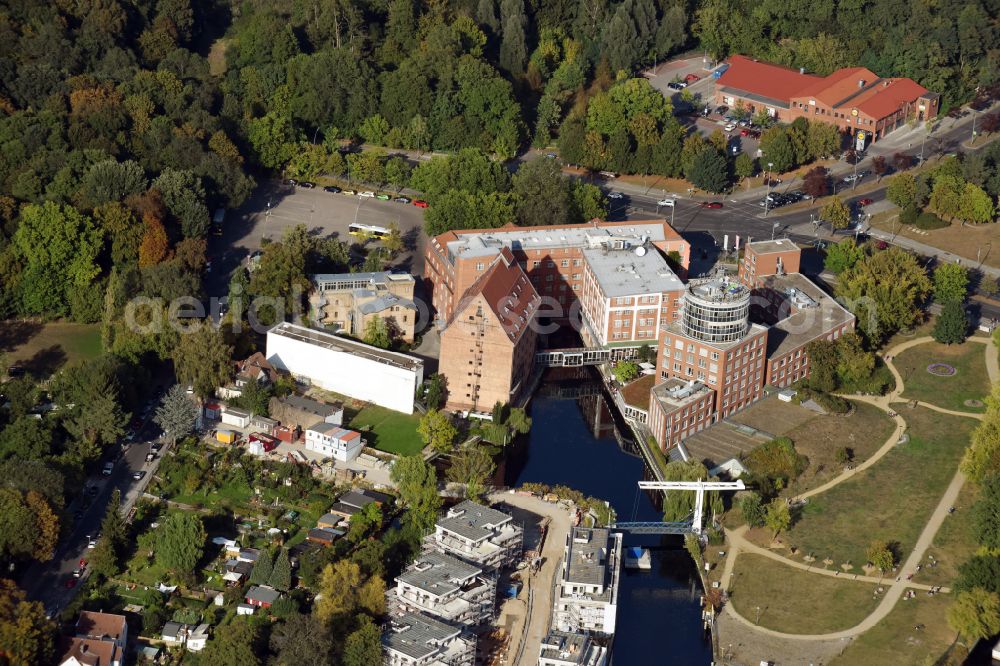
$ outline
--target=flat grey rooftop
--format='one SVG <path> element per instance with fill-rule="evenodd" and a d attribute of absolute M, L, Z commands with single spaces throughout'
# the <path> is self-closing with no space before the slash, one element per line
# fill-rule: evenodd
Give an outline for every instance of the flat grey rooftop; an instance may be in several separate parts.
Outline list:
<path fill-rule="evenodd" d="M 591 641 L 587 635 L 552 629 L 543 640 L 540 652 L 540 657 L 549 659 L 558 660 L 571 664 L 584 664 L 587 658 Z"/>
<path fill-rule="evenodd" d="M 665 241 L 663 222 L 655 223 L 627 222 L 620 225 L 596 227 L 589 225 L 581 225 L 577 227 L 550 229 L 489 230 L 475 234 L 461 234 L 459 239 L 447 243 L 448 252 L 453 256 L 472 257 L 482 256 L 486 257 L 495 255 L 503 247 L 507 247 L 514 251 L 526 251 L 535 249 L 587 247 L 595 238 L 628 237 L 638 240 L 644 236 L 651 241 Z"/>
<path fill-rule="evenodd" d="M 392 620 L 390 631 L 383 636 L 383 644 L 390 649 L 403 654 L 419 661 L 438 651 L 440 644 L 449 639 L 460 636 L 461 630 L 438 621 L 425 615 L 416 613 L 406 613 L 398 618 Z"/>
<path fill-rule="evenodd" d="M 480 574 L 482 570 L 454 557 L 445 554 L 434 552 L 428 552 L 418 556 L 408 569 L 398 576 L 397 580 L 437 596 L 445 596 L 455 592 L 467 581 Z"/>
<path fill-rule="evenodd" d="M 664 257 L 654 248 L 641 247 L 640 254 L 628 249 L 584 249 L 583 254 L 601 289 L 607 298 L 640 294 L 649 294 L 684 290 L 684 285 L 669 267 Z"/>
<path fill-rule="evenodd" d="M 754 241 L 748 244 L 757 254 L 766 254 L 784 252 L 791 250 L 799 249 L 797 245 L 789 239 L 778 239 L 776 240 L 770 240 Z"/>
<path fill-rule="evenodd" d="M 574 527 L 569 536 L 570 542 L 570 555 L 567 563 L 565 581 L 588 585 L 604 585 L 607 577 L 607 561 L 609 541 L 609 530 L 601 528 L 592 528 Z"/>
<path fill-rule="evenodd" d="M 798 311 L 780 320 L 768 330 L 767 353 L 768 358 L 780 356 L 801 346 L 852 320 L 854 316 L 835 300 L 803 275 L 796 273 L 791 274 L 770 276 L 764 279 L 762 287 L 771 289 L 782 293 L 792 302 L 815 304 L 801 309 L 795 307 Z"/>
<path fill-rule="evenodd" d="M 343 409 L 342 403 L 323 403 L 303 396 L 292 394 L 280 399 L 280 402 L 298 410 L 308 412 L 320 417 L 325 418 L 334 414 Z"/>
<path fill-rule="evenodd" d="M 705 384 L 695 381 L 688 381 L 675 377 L 671 377 L 653 387 L 652 394 L 661 404 L 668 407 L 668 412 L 700 399 L 713 392 Z"/>
<path fill-rule="evenodd" d="M 384 284 L 388 282 L 415 282 L 413 276 L 407 273 L 395 273 L 385 271 L 381 272 L 352 273 L 338 274 L 315 274 L 310 277 L 316 287 L 324 290 L 345 290 L 368 287 L 372 284 Z"/>
<path fill-rule="evenodd" d="M 495 527 L 510 521 L 511 517 L 504 513 L 486 506 L 467 500 L 457 505 L 449 510 L 446 516 L 437 521 L 437 525 L 464 538 L 474 541 L 480 541 L 492 535 Z"/>

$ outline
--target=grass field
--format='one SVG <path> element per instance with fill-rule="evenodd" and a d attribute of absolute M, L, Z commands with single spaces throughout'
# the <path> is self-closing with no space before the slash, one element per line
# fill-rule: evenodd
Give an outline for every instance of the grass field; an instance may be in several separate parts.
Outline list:
<path fill-rule="evenodd" d="M 989 391 L 990 386 L 985 365 L 984 344 L 967 342 L 960 345 L 944 345 L 934 341 L 908 349 L 896 356 L 893 361 L 905 384 L 903 397 L 921 400 L 944 408 L 961 411 L 982 412 L 985 407 L 968 407 L 963 402 L 972 399 L 982 401 Z M 928 365 L 939 362 L 953 366 L 957 371 L 955 375 L 944 377 L 931 374 L 926 369 Z"/>
<path fill-rule="evenodd" d="M 650 391 L 654 384 L 656 379 L 655 375 L 645 375 L 633 381 L 624 387 L 621 392 L 626 403 L 640 409 L 648 411 L 650 400 Z"/>
<path fill-rule="evenodd" d="M 939 594 L 932 597 L 918 594 L 915 599 L 899 601 L 887 617 L 874 627 L 852 641 L 841 654 L 829 662 L 833 666 L 854 666 L 864 664 L 901 664 L 914 665 L 944 663 L 951 664 L 961 664 L 961 659 L 942 662 L 937 661 L 949 648 L 956 638 L 945 620 L 945 611 L 951 600 L 950 595 Z"/>
<path fill-rule="evenodd" d="M 10 364 L 22 366 L 28 373 L 40 378 L 46 377 L 65 365 L 94 358 L 101 354 L 101 337 L 99 325 L 78 324 L 61 322 L 45 323 L 18 321 L 0 322 L 0 353 L 5 353 Z"/>
<path fill-rule="evenodd" d="M 844 467 L 836 462 L 836 453 L 842 446 L 851 449 L 855 465 L 869 458 L 885 441 L 893 431 L 894 424 L 885 412 L 867 403 L 854 402 L 855 412 L 849 416 L 819 415 L 787 432 L 786 436 L 792 439 L 797 452 L 808 457 L 809 464 L 804 473 L 789 486 L 788 495 L 801 493 L 823 484 L 842 472 Z"/>
<path fill-rule="evenodd" d="M 974 423 L 972 419 L 941 414 L 925 408 L 901 411 L 907 422 L 910 441 L 897 447 L 869 469 L 810 500 L 793 526 L 783 537 L 785 543 L 799 547 L 804 554 L 811 554 L 821 560 L 828 557 L 837 565 L 850 561 L 858 572 L 865 561 L 865 549 L 875 539 L 899 544 L 899 552 L 904 560 L 956 470 Z"/>
<path fill-rule="evenodd" d="M 973 522 L 968 519 L 969 512 L 977 497 L 978 489 L 974 483 L 966 481 L 955 503 L 956 511 L 955 517 L 945 520 L 929 548 L 921 571 L 914 575 L 915 581 L 931 585 L 951 586 L 955 583 L 958 573 L 958 567 L 972 556 L 978 548 Z M 930 555 L 936 562 L 935 566 L 930 566 Z"/>
<path fill-rule="evenodd" d="M 760 608 L 759 625 L 778 631 L 798 634 L 827 633 L 847 629 L 856 625 L 872 612 L 879 602 L 879 598 L 874 596 L 875 584 L 833 578 L 795 569 L 759 555 L 745 553 L 740 555 L 736 565 L 731 600 L 739 614 L 753 623 L 757 618 L 757 606 Z"/>
<path fill-rule="evenodd" d="M 368 445 L 383 451 L 400 455 L 412 455 L 420 452 L 424 445 L 416 430 L 420 420 L 418 415 L 408 415 L 374 405 L 370 405 L 363 408 L 349 420 L 349 427 L 363 433 Z"/>

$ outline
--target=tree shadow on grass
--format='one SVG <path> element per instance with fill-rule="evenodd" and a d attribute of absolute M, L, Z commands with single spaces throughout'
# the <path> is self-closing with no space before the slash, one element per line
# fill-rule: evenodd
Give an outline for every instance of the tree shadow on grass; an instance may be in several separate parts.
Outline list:
<path fill-rule="evenodd" d="M 19 362 L 19 365 L 29 374 L 37 379 L 41 379 L 49 376 L 64 365 L 68 359 L 67 354 L 60 345 L 52 345 L 37 352 L 29 359 Z"/>
<path fill-rule="evenodd" d="M 43 327 L 42 323 L 31 321 L 7 321 L 0 323 L 0 352 L 9 352 L 32 339 L 35 335 L 39 333 Z"/>

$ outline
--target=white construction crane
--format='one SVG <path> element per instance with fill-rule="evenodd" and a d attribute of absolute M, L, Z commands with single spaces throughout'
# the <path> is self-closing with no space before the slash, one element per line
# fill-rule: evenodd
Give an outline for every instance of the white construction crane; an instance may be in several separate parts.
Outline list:
<path fill-rule="evenodd" d="M 696 500 L 691 529 L 696 534 L 702 534 L 702 521 L 704 510 L 704 499 L 706 491 L 719 490 L 745 490 L 745 483 L 741 480 L 729 482 L 700 480 L 698 481 L 638 481 L 639 488 L 645 490 L 684 490 L 696 492 Z"/>

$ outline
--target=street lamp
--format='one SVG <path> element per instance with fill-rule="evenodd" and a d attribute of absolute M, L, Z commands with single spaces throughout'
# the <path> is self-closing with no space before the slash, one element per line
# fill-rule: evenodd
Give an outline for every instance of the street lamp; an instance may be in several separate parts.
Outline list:
<path fill-rule="evenodd" d="M 756 617 L 755 624 L 759 624 L 760 606 L 756 606 Z"/>
<path fill-rule="evenodd" d="M 975 127 L 976 127 L 976 121 L 978 113 L 975 109 L 972 109 L 973 115 L 973 119 L 971 137 L 971 142 L 974 142 L 977 134 Z"/>
<path fill-rule="evenodd" d="M 766 217 L 768 212 L 769 206 L 770 182 L 770 174 L 773 167 L 773 163 L 768 161 L 768 171 L 766 175 L 767 187 L 767 193 L 765 199 L 764 216 Z"/>
<path fill-rule="evenodd" d="M 853 170 L 852 191 L 855 189 L 857 180 L 857 165 L 859 160 L 858 157 L 857 152 L 853 152 Z"/>
<path fill-rule="evenodd" d="M 818 237 L 818 232 L 819 220 L 814 218 L 816 217 L 812 214 L 810 214 L 810 222 L 814 227 L 814 237 Z"/>
<path fill-rule="evenodd" d="M 923 163 L 924 151 L 924 146 L 928 132 L 925 127 L 925 131 L 923 137 L 922 136 L 920 155 L 919 160 L 921 164 Z"/>
<path fill-rule="evenodd" d="M 771 239 L 773 242 L 776 231 L 776 229 L 780 226 L 780 222 L 776 222 L 772 224 L 772 230 Z"/>

